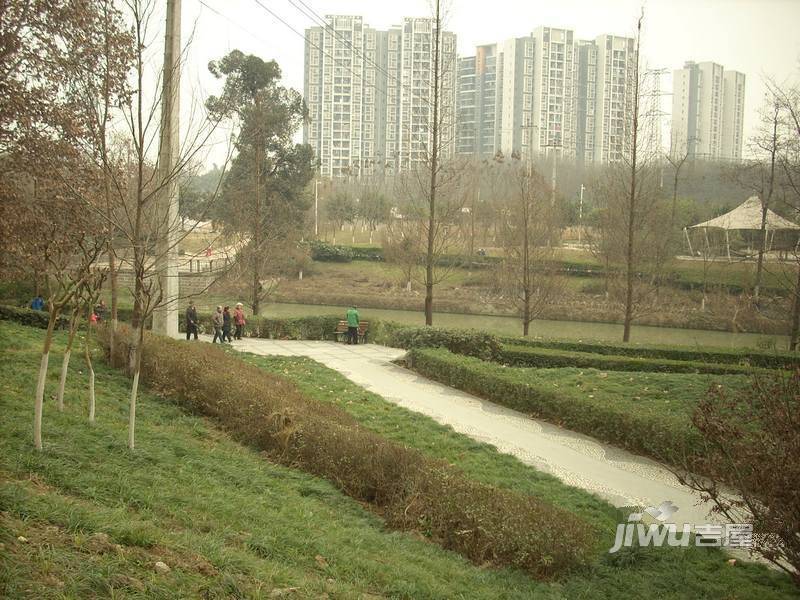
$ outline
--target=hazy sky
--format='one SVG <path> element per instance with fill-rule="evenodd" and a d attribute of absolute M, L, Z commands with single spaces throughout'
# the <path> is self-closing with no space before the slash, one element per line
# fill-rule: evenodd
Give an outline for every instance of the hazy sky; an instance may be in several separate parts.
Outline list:
<path fill-rule="evenodd" d="M 650 66 L 671 69 L 680 68 L 686 60 L 713 61 L 747 74 L 744 135 L 749 138 L 757 124 L 757 111 L 764 95 L 763 77 L 768 75 L 780 81 L 800 76 L 800 0 L 533 0 L 496 0 L 476 2 L 465 0 L 443 0 L 447 10 L 446 28 L 457 34 L 459 55 L 474 54 L 474 46 L 526 35 L 539 25 L 573 28 L 577 38 L 590 39 L 602 33 L 633 35 L 636 19 L 642 6 L 645 11 L 643 53 Z M 304 40 L 267 11 L 266 7 L 300 33 L 315 23 L 291 4 L 303 5 L 296 0 L 183 0 L 183 28 L 184 42 L 195 31 L 183 77 L 183 104 L 219 91 L 220 83 L 208 74 L 207 63 L 234 49 L 276 60 L 283 69 L 284 84 L 302 91 Z M 432 7 L 428 0 L 302 0 L 319 15 L 338 14 L 360 15 L 373 28 L 386 28 L 401 21 L 403 16 L 430 16 Z M 668 73 L 662 81 L 663 92 L 671 92 L 671 77 Z M 208 160 L 220 160 L 220 150 L 213 150 Z M 664 108 L 668 110 L 670 98 L 664 97 Z"/>

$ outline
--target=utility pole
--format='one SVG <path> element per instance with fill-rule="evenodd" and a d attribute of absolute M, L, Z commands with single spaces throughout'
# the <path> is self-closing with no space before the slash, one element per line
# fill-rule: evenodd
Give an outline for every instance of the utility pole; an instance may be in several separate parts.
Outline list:
<path fill-rule="evenodd" d="M 177 233 L 179 196 L 177 165 L 180 149 L 179 138 L 181 27 L 181 0 L 167 0 L 161 115 L 161 123 L 157 181 L 161 188 L 158 201 L 159 228 L 156 246 L 156 269 L 162 296 L 162 303 L 153 313 L 153 331 L 163 335 L 178 336 L 178 313 L 179 285 Z"/>
<path fill-rule="evenodd" d="M 583 203 L 583 195 L 585 187 L 582 183 L 580 187 L 579 204 L 579 220 L 578 241 L 580 247 L 582 240 L 582 225 Z"/>
<path fill-rule="evenodd" d="M 319 236 L 318 215 L 319 210 L 318 203 L 319 199 L 318 194 L 318 187 L 320 183 L 320 180 L 315 180 L 315 196 L 314 215 L 315 233 L 315 237 L 317 240 Z"/>

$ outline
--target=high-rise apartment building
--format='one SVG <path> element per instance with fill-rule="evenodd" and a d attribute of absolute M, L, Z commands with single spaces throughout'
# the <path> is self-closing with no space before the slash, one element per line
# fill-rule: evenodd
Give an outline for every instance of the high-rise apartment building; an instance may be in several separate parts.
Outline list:
<path fill-rule="evenodd" d="M 722 143 L 720 158 L 724 160 L 740 160 L 742 155 L 744 106 L 745 94 L 745 75 L 741 72 L 725 70 L 723 74 L 723 101 L 722 124 Z"/>
<path fill-rule="evenodd" d="M 673 72 L 673 95 L 671 141 L 671 152 L 678 157 L 686 154 L 692 159 L 696 158 L 737 160 L 741 158 L 742 124 L 744 105 L 744 75 L 737 72 L 725 71 L 721 65 L 711 62 L 690 62 L 685 63 L 684 68 Z M 728 103 L 726 107 L 726 89 Z"/>
<path fill-rule="evenodd" d="M 588 40 L 579 40 L 576 45 L 577 66 L 576 67 L 576 160 L 581 163 L 585 163 L 594 161 L 595 135 L 595 123 L 597 88 L 597 62 L 598 50 L 595 42 Z"/>
<path fill-rule="evenodd" d="M 499 55 L 497 45 L 492 44 L 477 47 L 475 56 L 460 58 L 458 62 L 456 153 L 467 154 L 482 158 L 492 158 L 500 148 L 499 103 L 501 99 L 498 86 L 498 67 Z"/>
<path fill-rule="evenodd" d="M 535 134 L 533 113 L 534 91 L 534 39 L 530 36 L 508 39 L 501 44 L 501 55 L 498 60 L 496 85 L 498 90 L 497 105 L 500 111 L 499 120 L 499 130 L 500 149 L 504 155 L 528 158 L 534 155 L 538 138 Z"/>
<path fill-rule="evenodd" d="M 309 111 L 309 120 L 304 127 L 304 141 L 314 148 L 322 176 L 360 175 L 382 169 L 407 168 L 417 162 L 426 160 L 431 148 L 433 89 L 434 19 L 406 18 L 402 25 L 381 32 L 365 26 L 359 16 L 334 15 L 326 17 L 326 26 L 306 29 L 304 92 Z M 440 122 L 443 157 L 453 153 L 455 141 L 455 35 L 443 31 L 440 40 Z"/>
<path fill-rule="evenodd" d="M 532 122 L 533 131 L 532 148 L 534 154 L 550 153 L 554 151 L 563 156 L 574 156 L 576 147 L 576 58 L 574 34 L 573 30 L 544 27 L 537 27 L 530 36 L 534 40 Z"/>
<path fill-rule="evenodd" d="M 398 85 L 389 87 L 388 98 L 396 97 L 396 111 L 387 112 L 387 129 L 390 123 L 388 114 L 396 115 L 396 141 L 387 139 L 385 150 L 386 156 L 402 170 L 428 160 L 433 149 L 434 63 L 435 20 L 430 18 L 405 18 L 399 33 L 389 31 L 389 49 L 393 46 L 392 40 L 397 39 L 398 58 L 396 68 L 389 64 L 388 80 Z M 439 61 L 438 75 L 439 79 L 438 136 L 440 158 L 446 158 L 452 155 L 455 149 L 456 93 L 457 66 L 456 53 L 456 35 L 443 31 L 440 36 Z"/>
<path fill-rule="evenodd" d="M 617 162 L 625 157 L 628 149 L 632 123 L 632 111 L 634 103 L 634 79 L 636 71 L 635 47 L 633 38 L 608 35 L 600 35 L 595 40 L 597 52 L 595 92 L 594 104 L 593 161 L 599 163 Z"/>

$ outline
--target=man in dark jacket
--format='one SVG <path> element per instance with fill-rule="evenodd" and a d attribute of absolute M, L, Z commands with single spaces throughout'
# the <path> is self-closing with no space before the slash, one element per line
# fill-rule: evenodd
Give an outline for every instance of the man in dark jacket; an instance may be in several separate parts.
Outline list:
<path fill-rule="evenodd" d="M 225 342 L 226 341 L 230 343 L 232 342 L 231 330 L 232 322 L 232 317 L 229 306 L 225 306 L 223 312 L 223 316 L 222 341 Z"/>
<path fill-rule="evenodd" d="M 196 309 L 193 301 L 190 301 L 189 306 L 186 311 L 186 339 L 190 341 L 190 337 L 193 333 L 195 341 L 198 339 L 198 318 Z"/>

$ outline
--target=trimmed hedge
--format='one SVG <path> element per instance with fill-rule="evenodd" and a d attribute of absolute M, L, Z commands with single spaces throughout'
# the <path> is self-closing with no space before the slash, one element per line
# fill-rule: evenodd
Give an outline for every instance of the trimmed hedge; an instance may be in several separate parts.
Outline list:
<path fill-rule="evenodd" d="M 265 317 L 247 317 L 244 332 L 245 337 L 269 339 L 302 340 L 335 340 L 334 331 L 342 317 L 334 315 L 313 316 L 276 319 Z M 213 333 L 212 314 L 199 314 L 200 328 L 199 333 Z M 179 331 L 186 332 L 185 312 L 182 312 L 179 317 Z M 232 332 L 236 329 L 232 325 Z"/>
<path fill-rule="evenodd" d="M 445 348 L 454 353 L 490 361 L 498 360 L 502 352 L 501 344 L 496 336 L 477 330 L 446 329 L 433 327 L 413 327 L 396 326 L 387 328 L 384 335 L 375 337 L 377 342 L 388 346 L 406 349 L 427 348 Z"/>
<path fill-rule="evenodd" d="M 469 357 L 458 356 L 443 349 L 412 349 L 409 355 L 411 367 L 424 376 L 513 409 L 553 422 L 566 428 L 593 436 L 610 443 L 662 460 L 678 464 L 679 460 L 698 452 L 701 447 L 701 435 L 693 426 L 689 415 L 664 410 L 663 415 L 657 419 L 571 390 L 538 385 L 533 370 L 510 368 Z"/>
<path fill-rule="evenodd" d="M 754 369 L 745 365 L 712 363 L 636 357 L 568 351 L 546 348 L 504 345 L 496 362 L 515 367 L 552 368 L 573 367 L 617 371 L 634 371 L 676 373 L 741 374 L 751 374 Z"/>
<path fill-rule="evenodd" d="M 543 580 L 555 577 L 588 564 L 599 541 L 592 526 L 579 517 L 540 498 L 498 488 L 470 480 L 454 467 L 384 438 L 359 425 L 355 419 L 340 408 L 306 398 L 289 380 L 272 375 L 210 344 L 190 344 L 157 336 L 145 335 L 141 380 L 191 411 L 217 419 L 236 438 L 262 451 L 274 461 L 326 478 L 350 496 L 377 509 L 389 525 L 398 529 L 419 531 L 478 564 L 490 563 L 518 567 Z M 117 344 L 116 364 L 124 364 L 128 349 L 124 343 Z M 121 339 L 127 339 L 124 327 Z"/>
<path fill-rule="evenodd" d="M 49 322 L 49 313 L 44 311 L 37 311 L 27 308 L 16 307 L 7 305 L 0 305 L 0 320 L 7 320 L 16 322 L 23 325 L 44 329 L 47 329 Z M 59 315 L 56 325 L 56 329 L 66 329 L 69 325 L 69 318 L 63 315 Z"/>
<path fill-rule="evenodd" d="M 608 355 L 696 362 L 735 364 L 776 369 L 791 369 L 800 366 L 800 353 L 776 352 L 762 352 L 750 350 L 729 350 L 717 348 L 632 345 L 616 345 L 612 343 L 589 342 L 562 340 L 530 339 L 518 337 L 505 337 L 500 339 L 505 344 L 519 346 Z"/>

